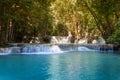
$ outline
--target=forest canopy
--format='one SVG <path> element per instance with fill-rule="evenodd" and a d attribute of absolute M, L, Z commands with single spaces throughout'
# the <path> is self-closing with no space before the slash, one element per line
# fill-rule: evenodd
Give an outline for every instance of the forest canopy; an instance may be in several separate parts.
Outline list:
<path fill-rule="evenodd" d="M 118 42 L 120 42 L 120 37 L 119 39 L 120 31 L 120 0 L 0 0 L 0 43 L 6 42 L 4 43 L 13 42 L 21 42 L 24 36 L 32 37 L 33 36 L 37 36 L 41 38 L 42 39 L 46 37 L 53 36 L 66 36 L 70 31 L 75 37 L 78 36 L 81 38 L 84 37 L 87 32 L 90 37 L 95 35 L 102 36 L 108 42 L 113 43 L 117 41 Z"/>

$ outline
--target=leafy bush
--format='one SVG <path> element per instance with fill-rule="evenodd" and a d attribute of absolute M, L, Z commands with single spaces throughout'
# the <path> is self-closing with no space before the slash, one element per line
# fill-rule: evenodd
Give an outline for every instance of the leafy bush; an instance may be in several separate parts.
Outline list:
<path fill-rule="evenodd" d="M 110 43 L 119 43 L 120 45 L 120 29 L 119 29 L 113 34 L 111 34 L 113 35 L 109 37 L 107 41 Z"/>
<path fill-rule="evenodd" d="M 117 29 L 115 32 L 116 33 L 114 33 L 106 40 L 110 43 L 119 43 L 120 45 L 120 17 L 117 22 L 116 21 L 115 26 Z"/>
<path fill-rule="evenodd" d="M 115 26 L 120 27 L 120 18 L 119 18 L 115 25 Z"/>

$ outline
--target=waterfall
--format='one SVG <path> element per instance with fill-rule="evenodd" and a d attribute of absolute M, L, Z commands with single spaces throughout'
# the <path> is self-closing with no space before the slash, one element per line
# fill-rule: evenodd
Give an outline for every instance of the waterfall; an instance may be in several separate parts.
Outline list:
<path fill-rule="evenodd" d="M 0 48 L 0 55 L 6 55 L 14 53 L 16 53 L 20 52 L 20 47 L 11 47 L 7 48 Z"/>
<path fill-rule="evenodd" d="M 62 53 L 62 50 L 56 45 L 31 45 L 33 46 L 28 45 L 30 46 L 25 46 L 22 48 L 21 49 L 21 53 L 24 54 L 51 54 Z"/>
<path fill-rule="evenodd" d="M 23 47 L 14 47 L 4 48 L 0 48 L 0 55 L 4 55 L 13 54 L 51 54 L 62 53 L 62 50 L 58 47 L 60 46 L 54 45 L 26 45 Z"/>
<path fill-rule="evenodd" d="M 97 50 L 90 49 L 86 47 L 78 47 L 78 51 L 95 51 Z"/>
<path fill-rule="evenodd" d="M 0 48 L 0 55 L 16 54 L 55 54 L 68 52 L 75 51 L 102 51 L 100 52 L 109 51 L 109 52 L 113 51 L 113 45 L 109 44 L 105 45 L 93 44 L 53 44 L 55 45 L 51 44 L 36 44 L 34 45 L 28 45 L 20 46 L 16 46 L 5 48 Z"/>

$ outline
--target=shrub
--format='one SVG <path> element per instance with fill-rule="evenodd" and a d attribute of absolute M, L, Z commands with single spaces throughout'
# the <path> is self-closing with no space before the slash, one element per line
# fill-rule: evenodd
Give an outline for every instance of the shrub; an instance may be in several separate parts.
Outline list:
<path fill-rule="evenodd" d="M 110 36 L 107 40 L 109 43 L 119 43 L 120 45 L 120 29 L 117 30 L 117 31 Z"/>

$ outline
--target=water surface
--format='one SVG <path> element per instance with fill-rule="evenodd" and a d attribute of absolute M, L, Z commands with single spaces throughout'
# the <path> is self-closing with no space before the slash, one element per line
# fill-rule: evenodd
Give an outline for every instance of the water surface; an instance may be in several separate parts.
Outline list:
<path fill-rule="evenodd" d="M 28 55 L 14 55 L 0 56 L 0 80 L 120 80 L 120 60 L 120 56 L 119 54 L 111 53 L 107 53 L 89 52 L 72 52 L 68 53 L 54 54 L 50 54 Z"/>

